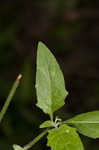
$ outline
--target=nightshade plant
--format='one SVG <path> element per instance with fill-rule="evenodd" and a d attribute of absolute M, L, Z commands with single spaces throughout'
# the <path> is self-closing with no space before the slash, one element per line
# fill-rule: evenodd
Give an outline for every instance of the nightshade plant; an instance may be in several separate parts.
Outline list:
<path fill-rule="evenodd" d="M 67 90 L 65 88 L 64 78 L 60 68 L 55 58 L 48 48 L 41 42 L 40 41 L 38 45 L 37 56 L 37 61 L 36 80 L 36 84 L 37 102 L 37 106 L 42 109 L 44 113 L 49 115 L 50 119 L 44 122 L 40 125 L 40 128 L 46 128 L 45 130 L 32 141 L 30 142 L 26 145 L 22 147 L 18 145 L 13 145 L 14 150 L 28 150 L 45 135 L 47 134 L 47 146 L 51 147 L 51 150 L 84 150 L 84 147 L 79 136 L 78 132 L 83 135 L 87 136 L 94 139 L 99 138 L 99 111 L 88 112 L 86 113 L 80 114 L 68 120 L 64 121 L 57 117 L 54 120 L 54 112 L 61 108 L 65 103 L 64 102 L 64 101 L 68 94 Z"/>

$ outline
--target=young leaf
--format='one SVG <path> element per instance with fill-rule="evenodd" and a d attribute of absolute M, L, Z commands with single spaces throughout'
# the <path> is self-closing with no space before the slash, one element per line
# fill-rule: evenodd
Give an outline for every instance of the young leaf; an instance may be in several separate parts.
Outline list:
<path fill-rule="evenodd" d="M 64 105 L 64 100 L 66 97 L 68 93 L 67 92 L 65 89 L 65 87 L 63 75 L 57 62 L 55 58 L 48 48 L 41 42 L 40 41 L 38 45 L 37 60 L 37 64 L 36 81 L 36 85 L 37 97 L 38 103 L 37 101 L 37 106 L 41 108 L 43 111 L 51 116 L 53 113 L 53 112 L 57 110 Z"/>
<path fill-rule="evenodd" d="M 52 121 L 48 120 L 44 122 L 40 125 L 40 128 L 45 128 L 53 126 L 52 125 Z"/>
<path fill-rule="evenodd" d="M 76 116 L 71 119 L 67 120 L 66 122 L 73 125 L 75 127 L 76 127 L 79 132 L 84 135 L 92 138 L 99 138 L 99 111 L 94 111 L 92 112 L 84 113 Z"/>
<path fill-rule="evenodd" d="M 75 129 L 70 127 L 66 125 L 62 125 L 58 128 L 54 128 L 56 129 L 49 130 L 48 139 L 48 140 L 47 146 L 50 146 L 52 150 L 84 150 L 84 148 L 82 143 L 78 134 L 77 134 Z"/>
<path fill-rule="evenodd" d="M 18 145 L 13 145 L 13 149 L 16 150 L 24 150 L 24 148 L 23 148 Z"/>

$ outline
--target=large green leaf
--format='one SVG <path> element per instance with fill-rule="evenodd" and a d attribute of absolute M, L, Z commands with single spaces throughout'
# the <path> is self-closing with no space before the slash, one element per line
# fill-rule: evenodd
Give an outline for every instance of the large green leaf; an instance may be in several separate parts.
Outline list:
<path fill-rule="evenodd" d="M 47 147 L 48 146 L 50 146 L 52 150 L 84 150 L 83 145 L 80 139 L 78 134 L 77 134 L 75 129 L 70 127 L 66 125 L 62 125 L 58 128 L 54 128 L 56 129 L 49 130 L 48 139 Z"/>
<path fill-rule="evenodd" d="M 67 120 L 66 122 L 70 123 L 71 124 L 75 127 L 76 127 L 79 132 L 84 135 L 92 138 L 99 138 L 99 111 L 94 111 L 92 112 L 84 113 L 76 116 L 71 119 Z"/>
<path fill-rule="evenodd" d="M 46 113 L 50 115 L 52 115 L 54 111 L 55 111 L 64 105 L 64 100 L 66 97 L 68 93 L 67 92 L 65 89 L 65 87 L 63 75 L 57 62 L 55 58 L 48 48 L 41 42 L 40 41 L 38 45 L 37 60 L 37 67 L 36 78 L 36 82 L 37 100 L 38 100 L 37 105 L 39 107 Z"/>

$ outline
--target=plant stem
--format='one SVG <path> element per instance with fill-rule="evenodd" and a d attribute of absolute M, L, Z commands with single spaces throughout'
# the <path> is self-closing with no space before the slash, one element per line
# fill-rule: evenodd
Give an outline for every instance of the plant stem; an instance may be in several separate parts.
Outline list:
<path fill-rule="evenodd" d="M 13 85 L 11 90 L 8 96 L 2 109 L 0 113 L 0 124 L 2 120 L 4 116 L 4 114 L 5 114 L 10 103 L 13 97 L 18 86 L 20 82 L 19 82 L 22 77 L 22 76 L 23 75 L 19 74 L 16 80 Z"/>
<path fill-rule="evenodd" d="M 53 113 L 51 111 L 50 115 L 50 119 L 53 123 Z"/>
<path fill-rule="evenodd" d="M 22 148 L 24 148 L 24 150 L 28 150 L 29 149 L 36 143 L 45 135 L 47 134 L 48 130 L 47 128 L 46 130 L 39 135 L 34 139 Z"/>

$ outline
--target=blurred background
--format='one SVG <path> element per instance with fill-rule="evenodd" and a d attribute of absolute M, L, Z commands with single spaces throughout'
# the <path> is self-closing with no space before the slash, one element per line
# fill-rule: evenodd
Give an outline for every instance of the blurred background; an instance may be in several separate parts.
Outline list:
<path fill-rule="evenodd" d="M 66 84 L 66 88 L 70 94 L 66 100 L 66 105 L 55 114 L 60 117 L 64 120 L 75 115 L 79 113 L 91 111 L 99 109 L 99 7 L 99 1 L 95 0 L 53 0 L 20 0 L 7 0 L 1 1 L 0 2 L 0 110 L 4 103 L 14 81 L 19 73 L 22 73 L 23 77 L 20 85 L 0 126 L 0 149 L 5 150 L 12 150 L 11 145 L 14 143 L 23 145 L 28 143 L 30 141 L 42 131 L 39 127 L 39 124 L 43 122 L 44 120 L 49 119 L 47 115 L 44 115 L 40 109 L 35 106 L 36 103 L 35 84 L 36 56 L 38 40 L 45 43 L 53 53 L 57 59 L 60 65 L 64 75 Z M 81 136 L 86 150 L 99 150 L 99 140 L 93 140 L 89 138 Z M 44 150 L 50 149 L 45 146 L 46 142 L 46 138 L 35 145 L 32 149 L 35 150 Z"/>

